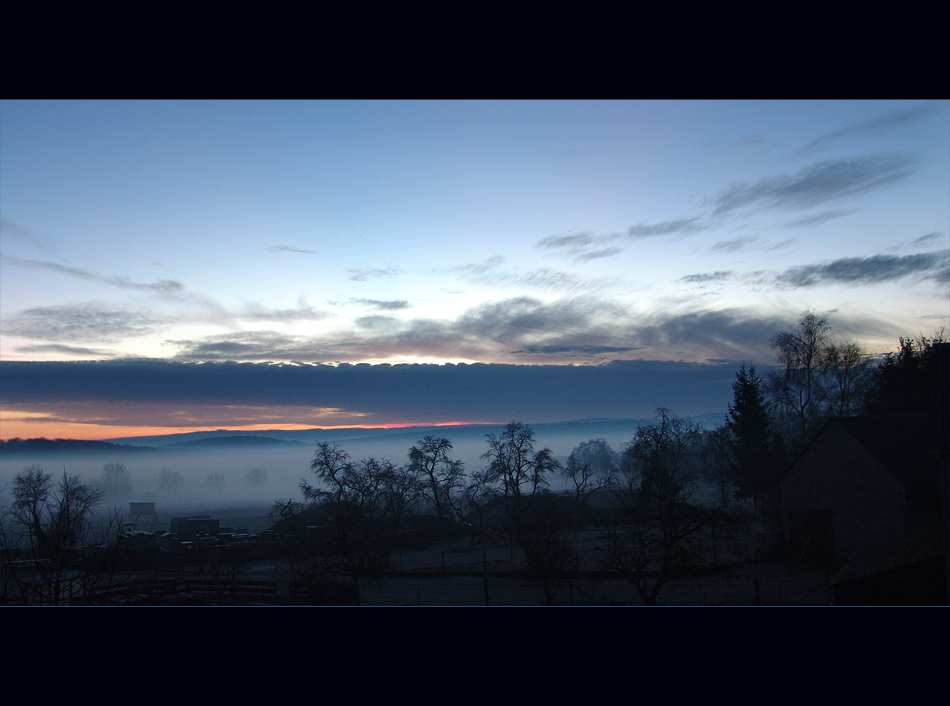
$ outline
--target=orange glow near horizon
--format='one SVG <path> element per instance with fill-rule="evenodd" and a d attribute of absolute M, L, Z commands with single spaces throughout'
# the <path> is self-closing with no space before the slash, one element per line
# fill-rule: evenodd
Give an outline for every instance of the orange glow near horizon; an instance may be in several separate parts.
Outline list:
<path fill-rule="evenodd" d="M 124 426 L 87 423 L 51 421 L 40 423 L 8 419 L 0 421 L 0 439 L 5 441 L 14 438 L 78 439 L 92 441 L 127 437 L 144 437 L 210 431 L 290 431 L 316 429 L 390 429 L 423 426 L 456 426 L 472 424 L 491 424 L 492 422 L 453 421 L 449 422 L 403 422 L 372 424 L 355 424 L 323 425 L 287 423 L 283 424 L 268 424 L 162 427 L 154 426 Z"/>

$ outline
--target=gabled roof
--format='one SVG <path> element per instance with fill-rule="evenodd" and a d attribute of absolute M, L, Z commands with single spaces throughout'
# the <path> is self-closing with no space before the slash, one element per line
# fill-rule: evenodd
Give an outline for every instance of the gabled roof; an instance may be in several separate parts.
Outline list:
<path fill-rule="evenodd" d="M 837 426 L 853 438 L 876 460 L 902 483 L 908 490 L 930 492 L 935 490 L 935 455 L 938 449 L 939 434 L 937 416 L 930 414 L 890 415 L 830 418 L 815 437 L 788 467 L 783 478 L 794 468 L 805 455 L 810 447 L 822 436 L 831 432 Z"/>
<path fill-rule="evenodd" d="M 931 414 L 907 414 L 841 418 L 835 420 L 843 429 L 860 443 L 870 454 L 910 490 L 931 490 L 935 479 L 934 456 L 937 450 L 936 416 Z"/>

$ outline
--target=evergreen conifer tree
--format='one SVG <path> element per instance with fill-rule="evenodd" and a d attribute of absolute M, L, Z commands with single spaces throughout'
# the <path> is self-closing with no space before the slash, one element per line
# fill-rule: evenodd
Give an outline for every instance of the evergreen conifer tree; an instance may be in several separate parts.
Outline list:
<path fill-rule="evenodd" d="M 764 497 L 772 492 L 780 460 L 774 457 L 780 448 L 774 435 L 763 388 L 763 381 L 756 373 L 754 364 L 747 371 L 744 363 L 737 373 L 733 386 L 734 400 L 729 406 L 726 425 L 730 436 L 729 444 L 733 459 L 732 466 L 733 482 L 737 489 L 737 497 L 753 498 L 757 506 Z"/>

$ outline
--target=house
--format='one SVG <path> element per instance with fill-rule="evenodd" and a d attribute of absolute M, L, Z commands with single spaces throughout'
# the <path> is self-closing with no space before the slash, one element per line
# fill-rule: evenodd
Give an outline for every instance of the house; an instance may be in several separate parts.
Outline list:
<path fill-rule="evenodd" d="M 793 558 L 842 564 L 872 552 L 886 544 L 918 537 L 947 537 L 946 456 L 944 449 L 948 432 L 940 416 L 928 414 L 908 414 L 872 417 L 832 418 L 786 472 L 780 482 L 787 545 Z"/>

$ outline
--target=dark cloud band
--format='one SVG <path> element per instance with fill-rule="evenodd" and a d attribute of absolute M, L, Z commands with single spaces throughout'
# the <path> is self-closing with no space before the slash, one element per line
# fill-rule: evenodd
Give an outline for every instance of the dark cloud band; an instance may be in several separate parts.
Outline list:
<path fill-rule="evenodd" d="M 146 360 L 98 362 L 0 362 L 0 400 L 6 407 L 54 409 L 57 404 L 95 403 L 176 404 L 183 407 L 207 405 L 304 406 L 310 408 L 331 408 L 369 414 L 375 424 L 409 419 L 433 421 L 507 421 L 513 416 L 540 422 L 581 418 L 649 416 L 656 406 L 669 406 L 684 414 L 700 414 L 725 408 L 734 378 L 735 363 L 707 365 L 653 361 L 616 362 L 600 366 L 442 365 L 313 365 L 213 363 L 193 364 Z"/>

